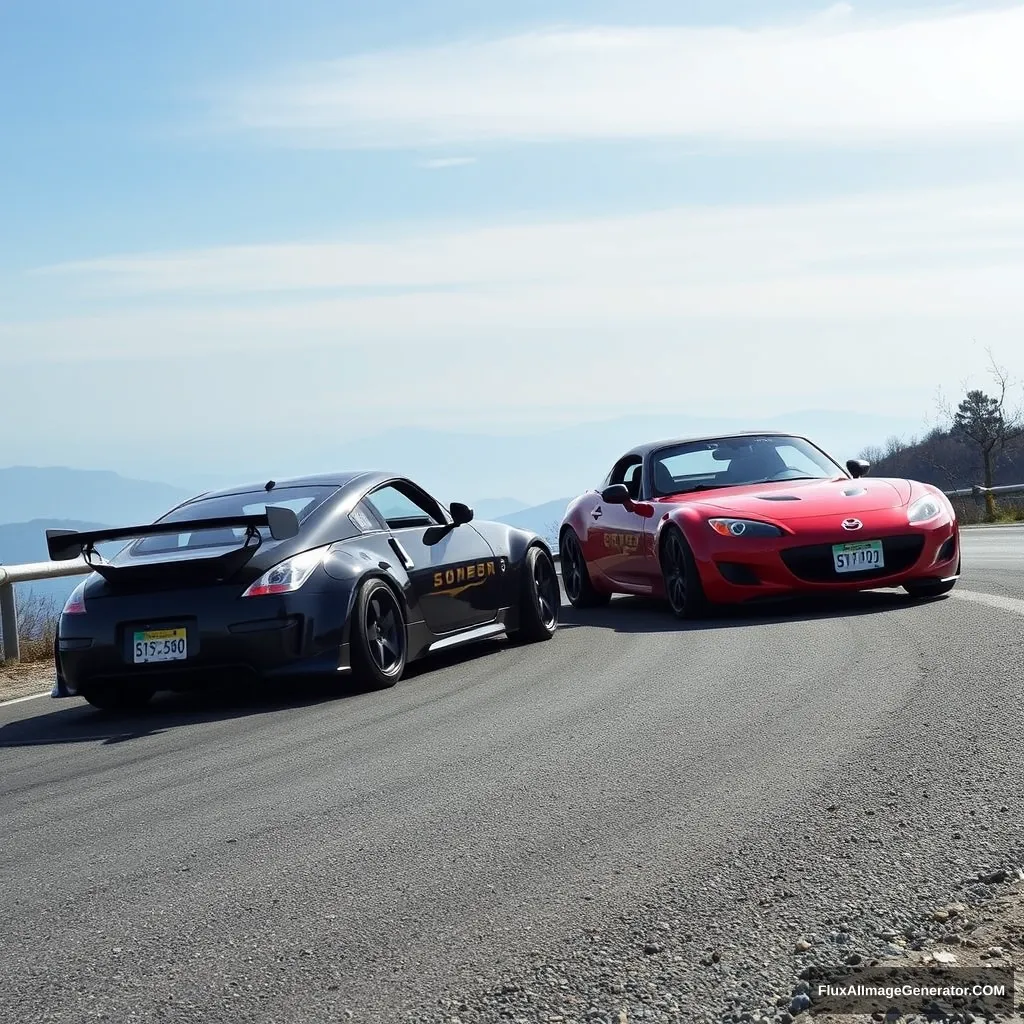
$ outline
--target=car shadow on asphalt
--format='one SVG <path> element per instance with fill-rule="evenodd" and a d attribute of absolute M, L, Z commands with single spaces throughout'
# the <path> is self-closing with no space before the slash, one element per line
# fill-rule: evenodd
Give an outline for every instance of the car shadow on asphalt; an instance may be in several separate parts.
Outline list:
<path fill-rule="evenodd" d="M 705 617 L 682 621 L 672 615 L 665 601 L 642 597 L 623 596 L 614 598 L 607 607 L 592 609 L 578 609 L 562 605 L 559 629 L 588 628 L 607 629 L 622 633 L 697 631 L 738 628 L 876 614 L 898 614 L 909 611 L 926 602 L 913 600 L 903 592 L 885 591 L 867 591 L 824 598 L 789 598 L 770 602 L 714 607 Z M 943 597 L 934 600 L 940 602 L 948 599 Z"/>
<path fill-rule="evenodd" d="M 355 685 L 347 676 L 258 683 L 223 683 L 211 680 L 205 688 L 180 692 L 160 691 L 145 708 L 121 712 L 99 711 L 78 698 L 56 700 L 57 709 L 0 725 L 0 748 L 83 743 L 111 745 L 157 735 L 191 725 L 285 712 L 363 697 L 386 700 L 388 695 L 400 693 L 402 685 L 438 670 L 496 655 L 508 645 L 505 641 L 484 641 L 409 664 L 396 689 L 375 690 Z M 36 710 L 26 703 L 25 710 Z"/>

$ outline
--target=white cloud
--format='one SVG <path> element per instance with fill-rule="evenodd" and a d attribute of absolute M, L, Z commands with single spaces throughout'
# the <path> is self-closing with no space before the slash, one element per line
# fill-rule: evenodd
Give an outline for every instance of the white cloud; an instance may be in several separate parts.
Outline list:
<path fill-rule="evenodd" d="M 870 196 L 770 207 L 682 207 L 635 215 L 572 221 L 409 232 L 405 236 L 316 244 L 273 245 L 120 256 L 48 268 L 35 278 L 46 294 L 37 321 L 0 323 L 0 375 L 32 396 L 36 378 L 73 381 L 75 389 L 103 389 L 110 416 L 174 419 L 191 403 L 219 396 L 192 424 L 245 420 L 247 395 L 276 395 L 274 409 L 327 429 L 338 415 L 463 422 L 629 410 L 682 402 L 694 414 L 741 408 L 751 412 L 816 406 L 927 413 L 938 385 L 952 393 L 985 358 L 968 343 L 991 344 L 1022 375 L 1018 343 L 1024 309 L 1024 183 Z M 55 382 L 51 405 L 75 409 L 75 391 L 63 396 Z"/>
<path fill-rule="evenodd" d="M 943 307 L 970 310 L 966 289 L 987 289 L 985 299 L 1024 312 L 1024 293 L 1000 291 L 1004 279 L 1024 258 L 1024 184 L 1010 184 L 860 195 L 846 198 L 765 205 L 682 206 L 638 214 L 463 228 L 408 229 L 404 236 L 122 255 L 44 268 L 34 272 L 73 296 L 118 298 L 169 295 L 176 301 L 330 290 L 336 294 L 320 302 L 303 299 L 301 309 L 348 311 L 358 319 L 381 317 L 381 326 L 402 330 L 407 309 L 451 326 L 509 308 L 556 318 L 620 313 L 627 316 L 728 316 L 740 306 L 757 315 L 836 316 L 868 310 L 915 314 Z M 202 308 L 180 314 L 187 317 L 272 321 L 276 314 L 262 303 L 230 313 L 211 313 Z"/>
<path fill-rule="evenodd" d="M 421 161 L 420 166 L 430 170 L 443 169 L 472 165 L 477 162 L 477 158 L 473 157 L 464 157 L 458 156 L 454 157 L 434 158 Z"/>
<path fill-rule="evenodd" d="M 840 143 L 875 142 L 1020 131 L 1024 124 L 1024 5 L 969 11 L 953 9 L 865 20 L 844 3 L 802 23 L 747 29 L 732 27 L 594 27 L 544 30 L 496 39 L 369 53 L 282 72 L 219 93 L 213 101 L 215 120 L 225 127 L 257 131 L 305 145 L 352 147 L 451 145 L 471 142 L 684 137 L 726 140 L 779 140 Z"/>

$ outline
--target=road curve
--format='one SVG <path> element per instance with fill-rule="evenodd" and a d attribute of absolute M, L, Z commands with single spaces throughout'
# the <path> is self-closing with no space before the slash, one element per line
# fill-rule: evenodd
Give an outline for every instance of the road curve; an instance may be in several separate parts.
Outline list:
<path fill-rule="evenodd" d="M 897 592 L 870 593 L 841 603 L 730 614 L 698 624 L 679 624 L 658 606 L 626 598 L 594 613 L 563 609 L 563 627 L 551 642 L 532 646 L 491 645 L 417 669 L 391 692 L 344 696 L 322 686 L 285 695 L 224 693 L 160 698 L 140 716 L 104 718 L 80 702 L 30 701 L 1 708 L 0 1019 L 26 1021 L 415 1021 L 691 1019 L 727 1020 L 731 997 L 767 1004 L 791 976 L 794 937 L 829 933 L 838 917 L 942 901 L 974 866 L 1012 856 L 1024 822 L 1019 772 L 1024 652 L 1024 529 L 1012 527 L 964 531 L 964 575 L 952 598 L 916 605 Z"/>

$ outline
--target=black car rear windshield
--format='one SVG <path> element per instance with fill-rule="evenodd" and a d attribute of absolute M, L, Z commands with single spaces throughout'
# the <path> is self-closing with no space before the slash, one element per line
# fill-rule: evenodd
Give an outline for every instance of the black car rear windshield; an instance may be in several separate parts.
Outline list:
<path fill-rule="evenodd" d="M 160 518 L 158 522 L 167 523 L 245 515 L 259 515 L 264 513 L 267 505 L 284 506 L 294 511 L 301 523 L 337 489 L 329 486 L 281 487 L 272 491 L 254 491 L 195 499 Z M 130 548 L 131 555 L 142 555 L 175 550 L 232 546 L 240 545 L 245 535 L 245 527 L 196 530 L 183 529 L 180 533 L 153 536 L 137 540 Z M 266 540 L 270 535 L 264 527 L 261 531 Z"/>

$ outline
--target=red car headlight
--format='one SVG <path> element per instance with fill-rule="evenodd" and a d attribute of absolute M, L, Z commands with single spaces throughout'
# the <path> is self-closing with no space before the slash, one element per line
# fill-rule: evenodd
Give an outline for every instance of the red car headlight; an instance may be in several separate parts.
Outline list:
<path fill-rule="evenodd" d="M 778 537 L 783 535 L 783 531 L 772 524 L 760 521 L 731 518 L 716 518 L 708 520 L 708 525 L 717 533 L 725 537 Z"/>
<path fill-rule="evenodd" d="M 911 503 L 908 509 L 908 521 L 913 524 L 926 522 L 938 516 L 945 511 L 944 507 L 937 497 L 929 493 Z"/>

